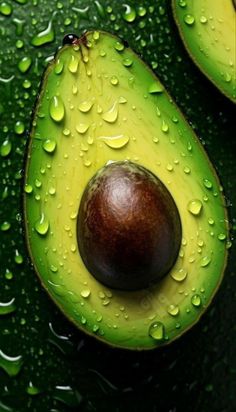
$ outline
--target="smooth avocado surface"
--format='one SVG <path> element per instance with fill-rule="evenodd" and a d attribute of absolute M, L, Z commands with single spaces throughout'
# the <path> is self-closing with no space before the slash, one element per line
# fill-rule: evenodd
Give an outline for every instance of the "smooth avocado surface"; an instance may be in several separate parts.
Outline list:
<path fill-rule="evenodd" d="M 150 349 L 170 342 L 191 327 L 199 318 L 212 299 L 222 279 L 227 257 L 226 242 L 228 234 L 228 225 L 222 189 L 212 166 L 202 146 L 163 86 L 152 72 L 130 48 L 126 48 L 118 38 L 107 33 L 95 31 L 86 33 L 79 39 L 75 36 L 68 37 L 45 73 L 34 117 L 27 159 L 24 200 L 27 242 L 35 268 L 45 288 L 66 316 L 83 330 L 112 345 L 132 349 Z M 119 289 L 119 277 L 115 286 L 109 287 L 103 277 L 99 281 L 88 269 L 85 256 L 94 258 L 93 251 L 97 253 L 96 240 L 92 230 L 87 234 L 87 202 L 96 195 L 96 183 L 89 199 L 88 188 L 97 180 L 101 183 L 101 172 L 118 168 L 119 172 L 131 166 L 131 185 L 122 192 L 112 184 L 111 196 L 103 196 L 100 203 L 96 199 L 90 208 L 96 214 L 100 210 L 108 210 L 104 205 L 105 198 L 111 206 L 111 198 L 123 215 L 127 207 L 132 212 L 132 201 L 155 193 L 151 218 L 158 219 L 162 209 L 164 219 L 168 215 L 171 222 L 160 225 L 161 237 L 153 226 L 145 232 L 145 215 L 143 211 L 133 218 L 143 216 L 144 222 L 141 226 L 136 225 L 136 234 L 141 239 L 139 227 L 150 242 L 138 242 L 137 257 L 141 254 L 145 243 L 152 245 L 156 243 L 161 257 L 163 244 L 157 239 L 169 239 L 169 224 L 176 229 L 173 244 L 176 249 L 175 257 L 167 248 L 171 263 L 167 270 L 157 269 L 163 276 L 140 289 L 134 277 L 128 290 L 124 290 L 124 284 Z M 139 170 L 143 170 L 147 180 L 147 189 L 139 195 L 131 195 Z M 167 208 L 156 207 L 162 186 L 165 199 L 173 199 L 162 203 Z M 101 222 L 102 230 L 109 221 L 111 232 L 115 227 L 110 214 Z M 127 255 L 128 241 L 119 243 L 120 256 Z M 89 235 L 91 239 L 86 254 L 80 255 Z M 151 247 L 147 250 L 154 262 L 159 253 L 152 253 Z M 123 235 L 126 225 L 120 230 L 122 220 L 118 218 L 118 224 L 119 232 Z M 154 189 L 149 184 L 151 175 L 155 179 Z M 130 198 L 130 205 L 119 208 L 123 198 L 125 206 Z M 104 231 L 98 232 L 98 243 L 102 245 L 100 236 Z M 147 277 L 153 271 L 147 265 Z M 143 205 L 133 210 L 144 210 Z M 114 259 L 110 263 L 112 273 Z M 108 276 L 110 271 L 101 270 Z M 97 219 L 91 219 L 92 226 Z"/>
<path fill-rule="evenodd" d="M 219 90 L 236 104 L 236 0 L 172 0 L 172 5 L 175 19 L 181 36 L 186 48 L 193 60 L 207 77 L 217 86 Z"/>

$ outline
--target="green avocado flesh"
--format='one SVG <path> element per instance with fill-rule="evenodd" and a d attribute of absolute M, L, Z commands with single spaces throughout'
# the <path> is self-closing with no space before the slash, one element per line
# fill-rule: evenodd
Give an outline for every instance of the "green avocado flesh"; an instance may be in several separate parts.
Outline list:
<path fill-rule="evenodd" d="M 35 113 L 28 152 L 25 181 L 24 204 L 28 247 L 36 270 L 45 288 L 64 314 L 83 330 L 99 339 L 115 346 L 132 349 L 149 349 L 171 342 L 194 324 L 209 304 L 222 279 L 227 255 L 226 241 L 228 234 L 227 218 L 222 191 L 212 165 L 197 138 L 157 78 L 130 48 L 125 48 L 119 39 L 107 33 L 94 31 L 87 33 L 74 44 L 63 46 L 49 66 L 44 77 Z M 148 288 L 135 291 L 113 290 L 98 282 L 87 270 L 79 253 L 77 241 L 77 217 L 83 192 L 91 178 L 103 167 L 110 162 L 128 160 L 148 169 L 164 184 L 174 199 L 182 223 L 182 239 L 178 257 L 170 272 L 158 283 Z"/>
<path fill-rule="evenodd" d="M 187 50 L 194 61 L 208 78 L 217 86 L 219 90 L 236 104 L 236 4 L 235 0 L 172 0 L 174 16 L 182 38 Z"/>

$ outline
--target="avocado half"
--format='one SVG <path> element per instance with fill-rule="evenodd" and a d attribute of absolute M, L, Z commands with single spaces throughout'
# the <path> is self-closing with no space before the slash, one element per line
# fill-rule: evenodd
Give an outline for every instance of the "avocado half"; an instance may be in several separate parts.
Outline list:
<path fill-rule="evenodd" d="M 236 104 L 236 0 L 172 0 L 172 5 L 174 17 L 184 44 L 188 52 L 193 60 L 204 74 L 215 84 L 219 90 Z"/>
<path fill-rule="evenodd" d="M 95 31 L 86 33 L 80 38 L 69 36 L 47 69 L 42 83 L 33 121 L 26 166 L 24 194 L 25 223 L 28 247 L 35 268 L 45 288 L 64 314 L 82 330 L 109 344 L 128 349 L 150 349 L 171 342 L 196 323 L 211 301 L 222 279 L 227 257 L 228 226 L 224 198 L 215 172 L 202 146 L 190 127 L 156 76 L 132 50 L 124 46 L 120 39 L 108 33 Z M 167 274 L 157 282 L 139 290 L 118 290 L 105 286 L 90 273 L 81 256 L 77 235 L 79 211 L 85 189 L 99 172 L 112 163 L 126 161 L 139 166 L 158 178 L 166 188 L 174 201 L 181 220 L 181 245 L 177 256 Z"/>

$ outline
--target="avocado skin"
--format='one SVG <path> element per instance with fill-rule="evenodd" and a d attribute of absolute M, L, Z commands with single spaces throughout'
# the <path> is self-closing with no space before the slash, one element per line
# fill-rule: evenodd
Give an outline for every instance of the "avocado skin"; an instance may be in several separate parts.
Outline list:
<path fill-rule="evenodd" d="M 193 61 L 207 78 L 228 98 L 234 103 L 236 103 L 236 62 L 235 57 L 236 13 L 235 0 L 226 2 L 219 0 L 217 3 L 212 0 L 208 1 L 204 0 L 186 2 L 184 7 L 176 0 L 172 0 L 172 9 L 175 21 L 180 35 L 186 49 Z"/>
<path fill-rule="evenodd" d="M 1 349 L 13 356 L 22 353 L 25 367 L 31 369 L 31 380 L 46 391 L 43 395 L 33 396 L 23 391 L 26 374 L 14 378 L 14 385 L 9 385 L 9 377 L 1 370 L 2 397 L 1 404 L 14 406 L 19 411 L 34 410 L 38 412 L 56 409 L 63 411 L 71 408 L 54 399 L 51 389 L 59 384 L 72 387 L 84 396 L 84 404 L 76 408 L 91 409 L 94 404 L 100 412 L 109 412 L 113 405 L 127 412 L 131 409 L 141 410 L 143 404 L 150 412 L 156 404 L 163 411 L 176 409 L 187 412 L 231 411 L 236 410 L 235 377 L 236 353 L 233 346 L 235 339 L 234 293 L 236 285 L 234 273 L 235 265 L 235 248 L 231 249 L 231 257 L 224 281 L 210 309 L 198 324 L 172 345 L 156 352 L 132 353 L 108 347 L 78 331 L 62 315 L 44 292 L 27 257 L 27 251 L 22 241 L 23 224 L 15 220 L 16 213 L 22 213 L 20 184 L 17 180 L 14 188 L 15 194 L 1 201 L 2 216 L 9 220 L 10 209 L 13 229 L 1 234 L 1 247 L 5 246 L 4 253 L 0 253 L 1 273 L 1 301 L 6 301 L 13 296 L 17 297 L 17 306 L 24 312 L 25 326 L 19 324 L 19 318 L 13 315 L 1 316 L 2 331 L 9 330 L 8 334 L 1 334 Z M 182 110 L 194 124 L 206 143 L 206 147 L 214 164 L 218 165 L 222 183 L 232 203 L 231 216 L 235 216 L 236 174 L 235 161 L 236 141 L 234 137 L 235 121 L 235 107 L 210 86 L 209 82 L 203 84 L 202 78 L 187 60 L 172 20 L 168 2 L 148 3 L 155 8 L 146 32 L 138 27 L 139 21 L 129 24 L 119 19 L 121 4 L 110 1 L 123 37 L 127 37 L 134 48 L 144 55 L 144 60 L 150 63 L 150 55 L 155 61 L 155 51 L 168 49 L 168 55 L 182 57 L 181 66 L 174 59 L 168 64 L 165 54 L 160 52 L 158 71 L 174 98 L 181 103 Z M 41 56 L 37 56 L 39 50 L 30 46 L 31 30 L 24 31 L 24 50 L 16 48 L 16 24 L 9 24 L 11 17 L 1 19 L 1 28 L 6 30 L 8 42 L 4 42 L 4 58 L 1 67 L 2 77 L 8 78 L 10 73 L 14 73 L 15 77 L 12 82 L 15 91 L 20 92 L 25 75 L 18 74 L 17 63 L 22 57 L 22 51 L 38 61 L 38 70 L 28 72 L 27 77 L 32 83 L 32 90 L 37 90 L 42 73 L 44 61 L 61 42 L 61 30 L 67 17 L 73 19 L 71 5 L 64 3 L 63 14 L 59 13 L 53 23 L 57 36 L 55 41 L 40 49 Z M 25 138 L 16 138 L 18 150 L 13 150 L 10 155 L 11 165 L 6 167 L 6 158 L 0 157 L 1 190 L 4 190 L 4 180 L 8 171 L 10 180 L 14 185 L 15 174 L 23 164 Z M 9 87 L 0 82 L 1 97 L 0 105 L 4 103 L 5 111 L 0 117 L 1 129 L 6 125 L 13 130 L 15 121 L 8 113 L 15 113 L 16 119 L 19 113 L 17 93 L 12 93 Z M 26 26 L 31 28 L 31 12 L 39 15 L 42 26 L 46 28 L 51 11 L 51 2 L 38 2 L 37 6 L 30 2 L 25 7 L 14 1 L 14 15 L 23 16 L 23 10 L 28 9 L 24 16 Z M 31 92 L 27 104 L 21 110 L 26 126 L 30 123 L 29 107 L 33 106 L 35 98 Z M 20 266 L 13 263 L 13 240 L 24 257 L 24 261 Z M 103 28 L 115 29 L 109 18 L 100 20 L 95 9 L 90 10 Z M 134 38 L 136 34 L 148 40 L 149 30 L 154 39 L 145 49 Z M 49 321 L 57 333 L 70 339 L 61 341 L 49 334 Z M 12 282 L 4 278 L 4 270 L 11 265 L 14 269 Z M 166 14 L 159 16 L 158 5 L 163 6 Z M 81 28 L 86 28 L 88 21 L 80 21 Z M 188 89 L 192 90 L 190 99 L 186 98 Z M 29 356 L 29 341 L 34 349 Z M 157 32 L 154 19 L 159 20 Z M 74 31 L 73 24 L 66 30 Z M 64 342 L 61 350 L 56 346 Z M 81 7 L 86 7 L 87 3 L 81 2 Z M 6 395 L 2 389 L 8 387 Z M 9 54 L 13 49 L 14 53 L 11 58 Z M 37 356 L 43 350 L 43 356 Z M 30 29 L 35 32 L 37 27 Z M 3 41 L 7 38 L 2 34 Z"/>

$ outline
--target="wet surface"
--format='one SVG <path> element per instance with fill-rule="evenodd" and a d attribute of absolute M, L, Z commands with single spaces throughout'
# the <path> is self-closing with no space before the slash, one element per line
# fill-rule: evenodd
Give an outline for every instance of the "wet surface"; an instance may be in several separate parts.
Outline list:
<path fill-rule="evenodd" d="M 0 6 L 0 37 L 2 46 L 0 52 L 0 225 L 1 250 L 0 279 L 0 411 L 26 412 L 51 411 L 113 411 L 144 410 L 170 412 L 195 411 L 230 412 L 235 410 L 236 357 L 234 347 L 236 332 L 234 321 L 235 305 L 235 246 L 231 246 L 229 264 L 221 287 L 213 303 L 201 321 L 183 337 L 168 347 L 145 353 L 133 353 L 110 348 L 76 330 L 59 312 L 43 290 L 30 263 L 25 245 L 22 215 L 22 181 L 25 151 L 30 126 L 32 110 L 43 71 L 66 33 L 80 34 L 85 30 L 95 27 L 117 33 L 131 45 L 156 72 L 189 121 L 204 145 L 219 174 L 225 193 L 232 226 L 232 236 L 235 230 L 236 176 L 235 157 L 235 106 L 217 91 L 193 65 L 182 44 L 173 20 L 170 8 L 164 0 L 155 2 L 153 7 L 145 0 L 137 6 L 132 2 L 121 4 L 114 1 L 71 1 L 66 5 L 60 1 L 17 0 L 2 2 Z M 198 297 L 194 296 L 194 303 L 198 305 Z"/>

